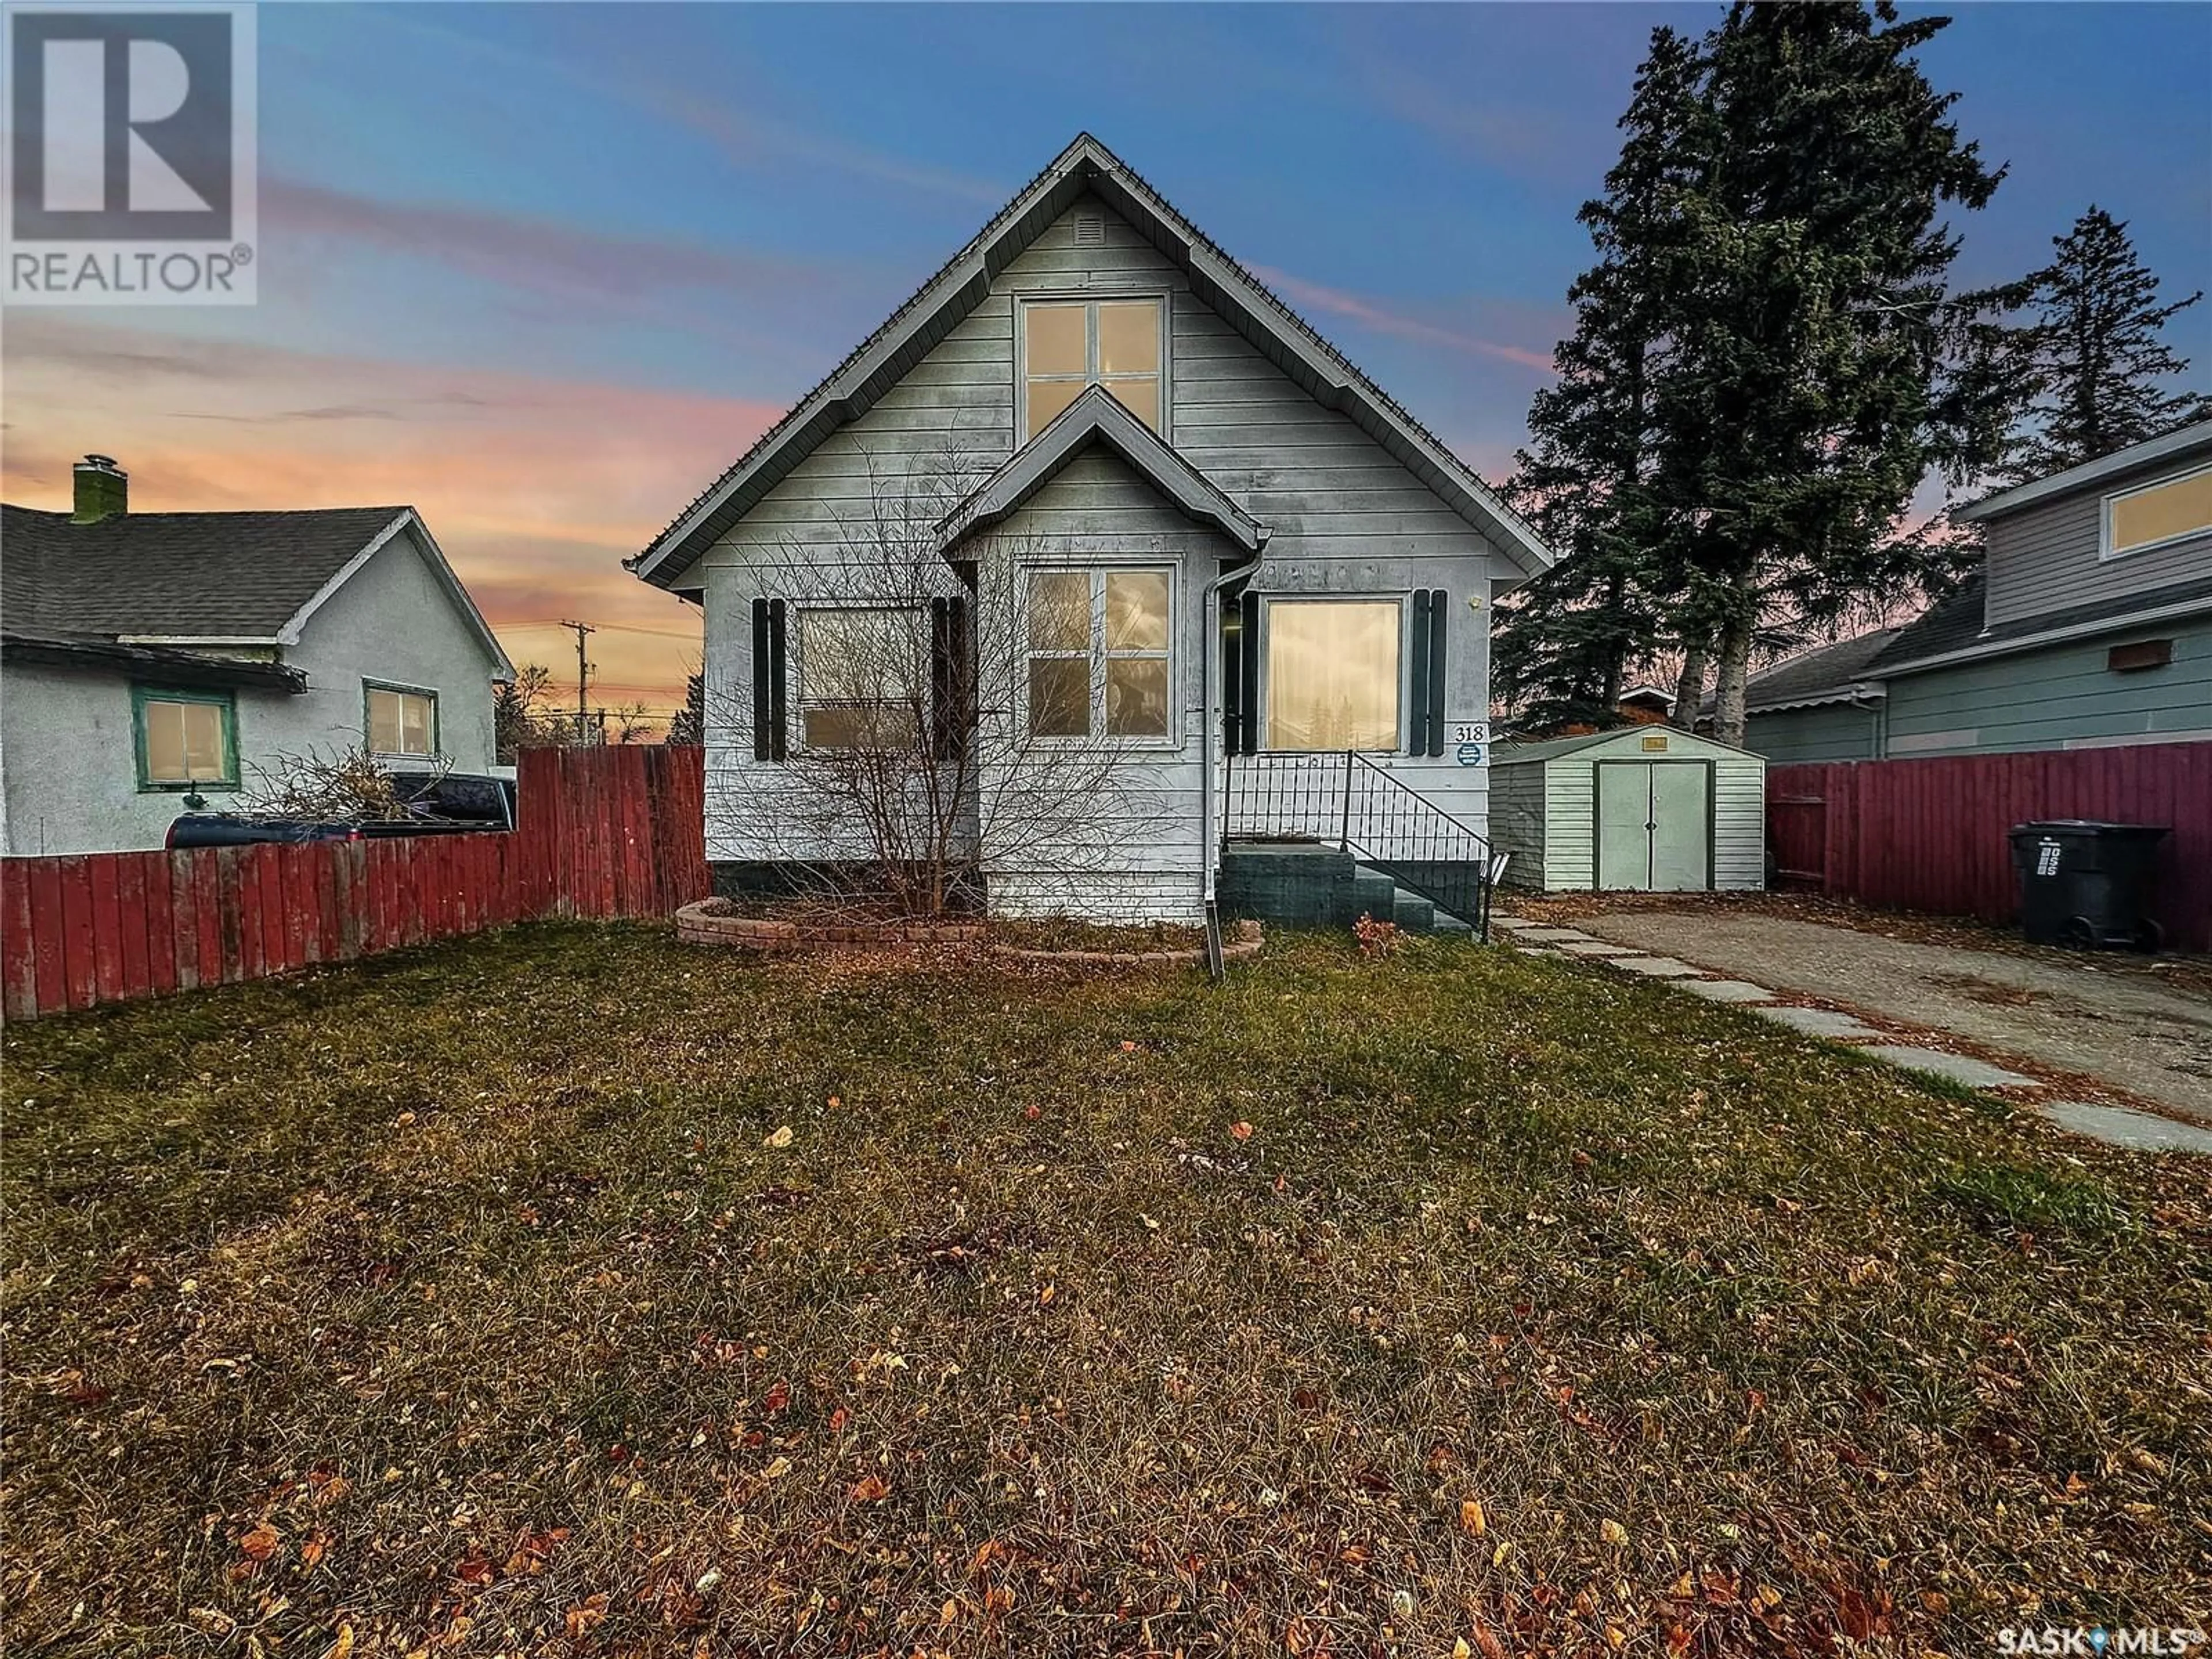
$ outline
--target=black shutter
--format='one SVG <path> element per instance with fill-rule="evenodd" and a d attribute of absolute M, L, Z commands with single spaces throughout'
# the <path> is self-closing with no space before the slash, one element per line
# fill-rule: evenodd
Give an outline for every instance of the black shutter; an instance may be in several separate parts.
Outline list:
<path fill-rule="evenodd" d="M 1410 716 L 1407 745 L 1409 755 L 1432 753 L 1429 744 L 1431 621 L 1431 592 L 1415 589 L 1412 595 L 1411 641 L 1412 659 L 1409 683 L 1412 689 Z"/>
<path fill-rule="evenodd" d="M 1261 605 L 1259 595 L 1248 591 L 1240 597 L 1239 726 L 1240 753 L 1255 754 L 1259 747 L 1261 714 L 1259 696 L 1259 668 L 1262 646 L 1260 621 Z"/>
<path fill-rule="evenodd" d="M 771 758 L 769 625 L 769 601 L 763 597 L 752 599 L 751 638 L 753 747 L 754 759 L 763 762 Z"/>
<path fill-rule="evenodd" d="M 1241 724 L 1243 711 L 1241 654 L 1244 645 L 1241 608 L 1224 601 L 1220 609 L 1219 620 L 1223 688 L 1224 726 L 1222 738 L 1224 753 L 1231 755 L 1241 752 Z"/>
<path fill-rule="evenodd" d="M 1429 596 L 1429 641 L 1426 687 L 1427 706 L 1427 754 L 1440 757 L 1444 750 L 1447 594 L 1443 590 L 1431 590 Z"/>
<path fill-rule="evenodd" d="M 933 754 L 941 759 L 958 759 L 973 724 L 970 624 L 967 599 L 957 596 L 931 600 L 932 707 Z"/>
<path fill-rule="evenodd" d="M 769 759 L 778 762 L 787 760 L 787 672 L 786 623 L 787 601 L 777 598 L 769 602 L 768 617 L 769 677 Z"/>

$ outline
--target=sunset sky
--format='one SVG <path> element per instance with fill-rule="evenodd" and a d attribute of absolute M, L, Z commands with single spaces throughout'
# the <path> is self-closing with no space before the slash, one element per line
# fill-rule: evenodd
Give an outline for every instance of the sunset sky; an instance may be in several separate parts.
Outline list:
<path fill-rule="evenodd" d="M 252 309 L 12 310 L 0 337 L 6 499 L 62 507 L 74 456 L 100 450 L 131 471 L 134 506 L 172 508 L 416 504 L 518 662 L 544 662 L 574 692 L 568 616 L 596 623 L 597 701 L 671 705 L 697 653 L 697 614 L 619 567 L 1082 128 L 1092 131 L 1490 477 L 1506 471 L 1589 246 L 1573 216 L 1614 155 L 1616 120 L 1651 26 L 1705 27 L 1719 8 L 1534 7 L 1127 9 L 266 4 L 260 9 L 260 304 Z M 2093 200 L 2124 219 L 2172 296 L 2212 282 L 2212 6 L 1972 5 L 1923 58 L 1969 135 L 2012 172 L 1990 209 L 1966 221 L 1965 280 L 2016 276 Z M 2174 325 L 2197 386 L 2212 386 L 2212 301 Z"/>

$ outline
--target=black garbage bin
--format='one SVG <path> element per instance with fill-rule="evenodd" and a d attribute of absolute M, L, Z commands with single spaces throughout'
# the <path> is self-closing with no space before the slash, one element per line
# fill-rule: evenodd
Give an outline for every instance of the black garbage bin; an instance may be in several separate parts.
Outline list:
<path fill-rule="evenodd" d="M 2162 930 L 2149 915 L 2157 847 L 2168 828 L 2086 820 L 2061 820 L 2020 823 L 2009 832 L 2014 860 L 2020 879 L 2023 932 L 2030 941 L 2087 948 L 2118 947 L 2156 951 L 2162 940 Z"/>

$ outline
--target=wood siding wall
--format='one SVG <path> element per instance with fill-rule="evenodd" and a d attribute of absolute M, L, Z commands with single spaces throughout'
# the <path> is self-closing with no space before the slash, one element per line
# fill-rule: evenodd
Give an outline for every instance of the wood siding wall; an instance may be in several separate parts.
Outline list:
<path fill-rule="evenodd" d="M 1779 866 L 1831 893 L 1876 906 L 2008 922 L 2018 913 L 2018 878 L 2012 866 L 2008 832 L 2014 824 L 2034 820 L 2080 817 L 2170 826 L 2160 848 L 2155 916 L 2178 948 L 2212 949 L 2212 742 L 2083 750 L 1772 767 L 1767 772 L 1768 810 Z"/>
<path fill-rule="evenodd" d="M 852 424 L 830 436 L 703 556 L 710 717 L 708 749 L 708 853 L 716 861 L 801 856 L 788 842 L 769 847 L 754 827 L 761 814 L 724 811 L 723 805 L 778 788 L 772 767 L 752 760 L 750 727 L 736 716 L 750 708 L 750 641 L 745 617 L 765 565 L 788 567 L 795 552 L 830 567 L 851 556 L 854 526 L 917 481 L 951 472 L 971 485 L 1003 462 L 1015 448 L 1015 309 L 1023 294 L 1155 292 L 1167 295 L 1170 325 L 1167 395 L 1169 442 L 1273 532 L 1257 586 L 1265 592 L 1389 592 L 1422 585 L 1449 592 L 1448 721 L 1486 719 L 1492 550 L 1486 539 L 1342 413 L 1322 406 L 1193 293 L 1182 272 L 1135 228 L 1089 196 L 1060 216 L 993 281 L 988 296 L 915 362 L 901 381 Z M 1093 557 L 1112 551 L 1107 538 L 1126 529 L 1135 556 L 1158 556 L 1164 540 L 1190 556 L 1176 601 L 1194 621 L 1209 537 L 1159 506 L 1117 526 L 1070 527 L 1099 477 L 1075 470 L 1031 520 L 1048 539 L 1079 538 Z M 1458 767 L 1446 756 L 1393 758 L 1415 787 L 1480 831 L 1486 825 L 1487 769 Z M 1197 708 L 1200 642 L 1191 635 L 1176 665 L 1187 710 Z M 1073 224 L 1079 214 L 1103 217 L 1103 240 L 1079 246 Z M 1198 781 L 1194 765 L 1169 784 L 1188 795 L 1187 817 L 1195 824 Z M 1194 892 L 1196 840 L 1172 890 Z M 1018 880 L 995 888 L 1010 902 L 1030 903 Z"/>
<path fill-rule="evenodd" d="M 2212 533 L 2106 561 L 2099 557 L 2103 497 L 2202 467 L 2208 457 L 2201 452 L 2185 462 L 2169 461 L 1990 521 L 1986 526 L 1988 585 L 1984 619 L 1992 627 L 2034 616 L 2114 599 L 2203 577 L 2212 570 Z"/>
<path fill-rule="evenodd" d="M 1889 678 L 1883 718 L 1885 757 L 1921 753 L 2007 751 L 2062 748 L 2085 742 L 2160 742 L 2212 729 L 2212 623 L 2200 617 L 2191 623 L 2158 624 L 2096 639 Z M 2173 640 L 2172 660 L 2164 667 L 2124 673 L 2111 671 L 2106 657 L 2112 644 L 2146 637 Z"/>
<path fill-rule="evenodd" d="M 0 1005 L 17 1019 L 206 986 L 241 982 L 542 916 L 659 917 L 708 890 L 701 823 L 702 775 L 698 750 L 619 748 L 526 751 L 518 787 L 520 823 L 514 833 L 0 860 Z"/>

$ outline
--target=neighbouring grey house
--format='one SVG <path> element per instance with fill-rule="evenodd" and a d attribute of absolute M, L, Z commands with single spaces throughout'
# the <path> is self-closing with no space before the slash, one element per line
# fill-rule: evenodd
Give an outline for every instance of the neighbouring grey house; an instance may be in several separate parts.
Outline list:
<path fill-rule="evenodd" d="M 1497 848 L 1511 855 L 1504 879 L 1510 885 L 1544 890 L 1755 890 L 1765 887 L 1765 761 L 1760 756 L 1698 734 L 1654 724 L 1635 724 L 1595 733 L 1497 746 L 1492 763 L 1492 820 Z"/>
<path fill-rule="evenodd" d="M 158 848 L 188 796 L 222 811 L 286 757 L 363 749 L 394 768 L 485 772 L 494 760 L 493 681 L 513 678 L 508 659 L 414 509 L 404 506 L 264 512 L 140 513 L 129 510 L 126 475 L 97 455 L 76 465 L 72 513 L 0 507 L 0 784 L 6 852 L 27 854 Z"/>
<path fill-rule="evenodd" d="M 2207 422 L 1984 499 L 1958 515 L 1984 528 L 1985 564 L 1963 588 L 1905 627 L 1875 632 L 1792 657 L 1753 677 L 1747 688 L 1747 743 L 1777 763 L 2212 740 L 2212 423 Z"/>
<path fill-rule="evenodd" d="M 857 728 L 846 656 L 864 630 L 847 573 L 865 569 L 890 498 L 899 538 L 922 538 L 944 572 L 929 628 L 935 684 L 980 682 L 960 662 L 1003 635 L 1027 656 L 1003 705 L 933 710 L 983 755 L 992 788 L 1019 788 L 1067 742 L 1103 738 L 1155 810 L 1075 844 L 1006 844 L 974 825 L 984 897 L 993 912 L 1195 921 L 1207 915 L 1225 838 L 1313 832 L 1374 860 L 1479 858 L 1488 812 L 1489 622 L 1492 596 L 1549 564 L 1549 554 L 1474 472 L 1109 151 L 1082 135 L 629 565 L 641 579 L 702 605 L 708 705 L 706 763 L 708 856 L 726 891 L 838 852 L 836 830 L 775 811 L 796 754 L 845 742 Z"/>

